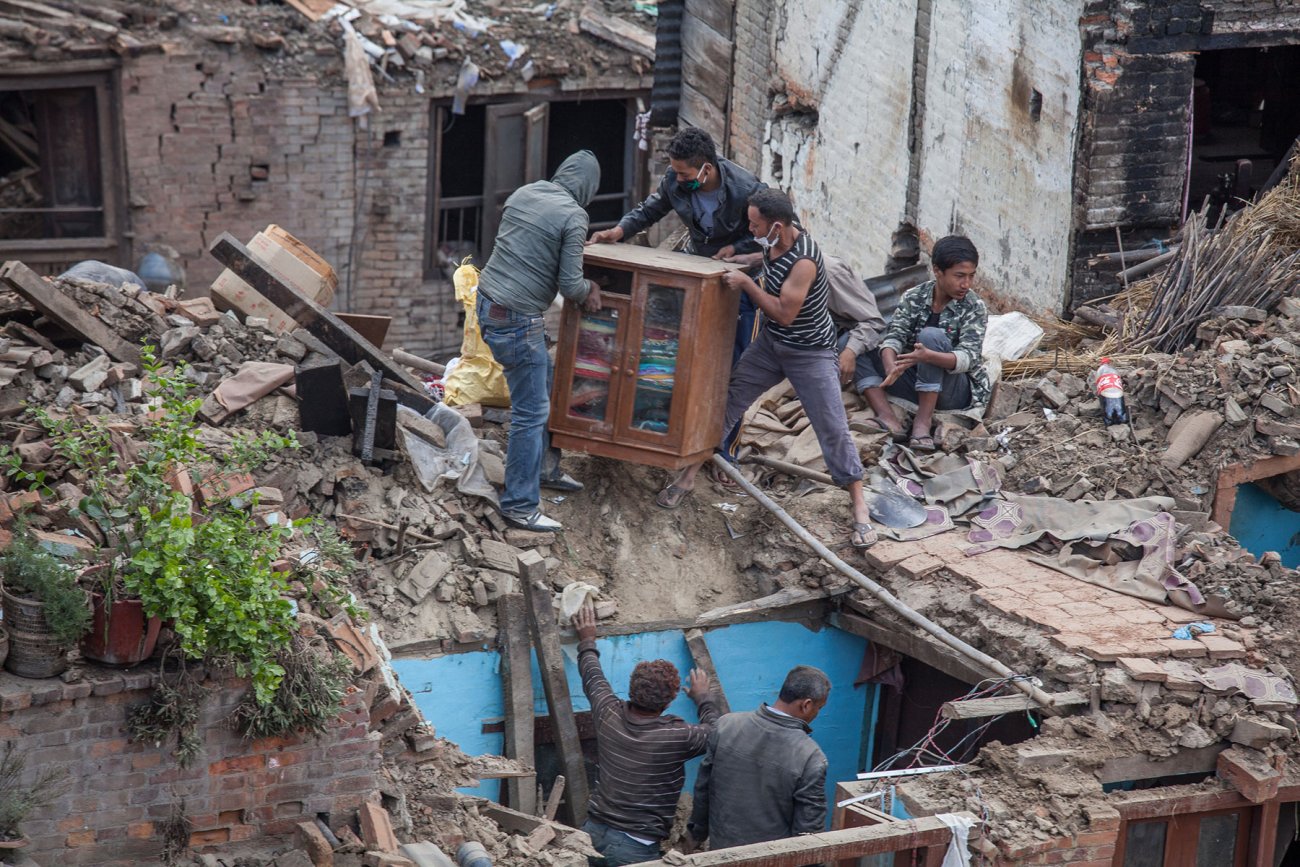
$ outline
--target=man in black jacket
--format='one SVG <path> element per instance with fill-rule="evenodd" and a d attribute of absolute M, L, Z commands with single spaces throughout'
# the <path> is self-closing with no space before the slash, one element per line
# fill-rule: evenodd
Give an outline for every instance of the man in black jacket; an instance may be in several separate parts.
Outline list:
<path fill-rule="evenodd" d="M 825 788 L 828 761 L 819 746 L 812 740 L 810 724 L 827 702 L 831 684 L 825 673 L 811 666 L 797 666 L 788 673 L 776 703 L 749 712 L 727 714 L 719 719 L 709 737 L 707 754 L 698 772 L 688 830 L 695 841 L 709 840 L 711 850 L 774 840 L 825 830 L 827 806 Z"/>
<path fill-rule="evenodd" d="M 689 238 L 684 252 L 721 259 L 737 254 L 756 252 L 760 249 L 749 231 L 746 206 L 753 193 L 766 187 L 754 175 L 732 162 L 719 156 L 711 136 L 700 128 L 686 127 L 673 136 L 666 148 L 670 164 L 655 192 L 620 220 L 617 226 L 592 234 L 589 243 L 611 243 L 630 239 L 675 211 L 689 231 Z M 742 294 L 733 364 L 754 336 L 756 307 Z"/>

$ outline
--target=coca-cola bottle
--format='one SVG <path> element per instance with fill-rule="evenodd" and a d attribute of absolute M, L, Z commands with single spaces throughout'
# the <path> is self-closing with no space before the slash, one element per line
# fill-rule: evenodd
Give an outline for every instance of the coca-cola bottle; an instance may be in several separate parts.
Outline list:
<path fill-rule="evenodd" d="M 1117 371 L 1111 366 L 1109 358 L 1101 358 L 1096 381 L 1096 390 L 1105 426 L 1129 423 L 1130 419 L 1125 400 L 1121 377 Z"/>

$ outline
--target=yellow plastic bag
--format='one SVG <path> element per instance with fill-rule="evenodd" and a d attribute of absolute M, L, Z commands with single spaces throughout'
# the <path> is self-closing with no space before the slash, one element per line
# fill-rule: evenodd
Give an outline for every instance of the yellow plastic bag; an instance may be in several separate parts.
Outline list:
<path fill-rule="evenodd" d="M 445 404 L 455 406 L 477 403 L 493 406 L 510 407 L 508 388 L 502 367 L 494 358 L 490 349 L 481 337 L 476 311 L 476 304 L 479 270 L 470 264 L 467 257 L 453 275 L 456 297 L 464 306 L 466 311 L 460 360 L 445 382 Z"/>

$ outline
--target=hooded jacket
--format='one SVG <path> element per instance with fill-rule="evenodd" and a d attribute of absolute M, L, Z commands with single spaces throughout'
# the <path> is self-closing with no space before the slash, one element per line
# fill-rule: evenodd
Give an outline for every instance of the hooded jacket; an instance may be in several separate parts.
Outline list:
<path fill-rule="evenodd" d="M 625 241 L 661 220 L 674 210 L 690 232 L 690 251 L 698 255 L 711 256 L 725 246 L 734 245 L 737 253 L 755 252 L 761 248 L 753 241 L 748 222 L 748 200 L 757 191 L 767 186 L 749 172 L 727 159 L 719 158 L 717 168 L 722 178 L 717 208 L 713 216 L 713 231 L 707 235 L 694 217 L 691 192 L 681 189 L 674 171 L 670 167 L 661 180 L 658 190 L 620 220 L 619 225 L 624 231 Z"/>
<path fill-rule="evenodd" d="M 569 156 L 559 167 L 552 179 L 533 182 L 517 189 L 506 201 L 493 251 L 479 278 L 479 286 L 492 301 L 523 315 L 541 315 L 555 299 L 557 293 L 575 302 L 583 302 L 590 289 L 583 275 L 583 251 L 588 229 L 588 217 L 585 207 L 594 197 L 600 183 L 600 167 L 592 151 L 583 150 Z"/>

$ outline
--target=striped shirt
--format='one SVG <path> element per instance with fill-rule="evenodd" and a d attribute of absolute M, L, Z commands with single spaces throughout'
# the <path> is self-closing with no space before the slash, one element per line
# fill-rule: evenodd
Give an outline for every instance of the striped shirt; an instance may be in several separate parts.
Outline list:
<path fill-rule="evenodd" d="M 837 332 L 828 308 L 829 286 L 820 250 L 807 231 L 801 231 L 790 249 L 774 260 L 765 255 L 762 287 L 767 294 L 779 297 L 784 283 L 796 263 L 802 259 L 810 259 L 817 268 L 814 280 L 794 321 L 788 326 L 782 326 L 770 319 L 766 319 L 766 327 L 770 329 L 774 338 L 784 344 L 803 349 L 827 349 L 836 346 Z"/>
<path fill-rule="evenodd" d="M 677 803 L 685 782 L 684 762 L 705 753 L 709 734 L 719 714 L 711 699 L 698 703 L 699 725 L 691 725 L 675 715 L 648 717 L 632 713 L 627 704 L 618 698 L 603 673 L 593 641 L 579 643 L 579 664 L 584 692 L 590 701 L 596 730 L 599 771 L 588 809 L 590 818 L 632 836 L 658 841 L 669 837 Z"/>

